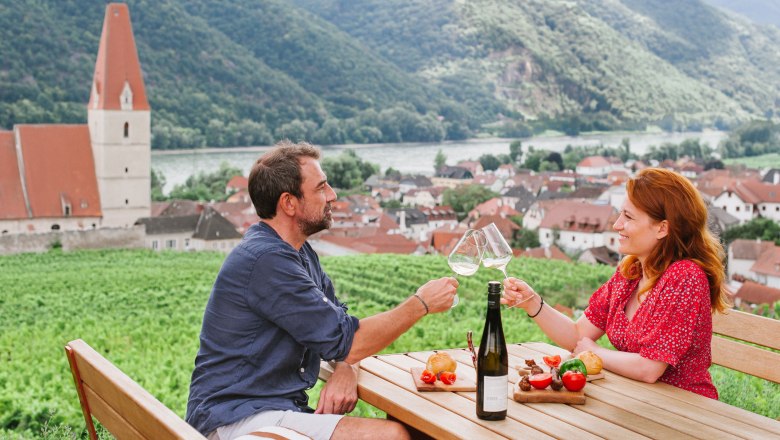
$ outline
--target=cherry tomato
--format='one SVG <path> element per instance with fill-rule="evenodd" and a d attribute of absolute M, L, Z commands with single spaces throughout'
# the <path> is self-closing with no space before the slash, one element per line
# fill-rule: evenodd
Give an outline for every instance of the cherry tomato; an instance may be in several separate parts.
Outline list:
<path fill-rule="evenodd" d="M 563 374 L 562 378 L 563 384 L 566 389 L 570 391 L 579 391 L 585 386 L 586 382 L 586 376 L 582 372 L 575 370 L 569 370 Z"/>
<path fill-rule="evenodd" d="M 457 378 L 455 373 L 453 372 L 445 371 L 440 373 L 440 379 L 444 384 L 449 385 L 453 384 L 456 380 Z"/>
<path fill-rule="evenodd" d="M 543 359 L 544 363 L 548 366 L 552 368 L 556 368 L 560 365 L 561 361 L 561 359 L 560 355 L 555 355 L 553 356 L 544 356 Z"/>
<path fill-rule="evenodd" d="M 434 375 L 431 371 L 427 370 L 424 370 L 421 375 L 420 379 L 425 383 L 431 384 L 436 382 L 436 375 Z"/>
<path fill-rule="evenodd" d="M 542 374 L 537 374 L 529 376 L 529 381 L 534 388 L 540 389 L 544 389 L 551 384 L 552 380 L 552 375 L 549 373 L 540 373 Z"/>

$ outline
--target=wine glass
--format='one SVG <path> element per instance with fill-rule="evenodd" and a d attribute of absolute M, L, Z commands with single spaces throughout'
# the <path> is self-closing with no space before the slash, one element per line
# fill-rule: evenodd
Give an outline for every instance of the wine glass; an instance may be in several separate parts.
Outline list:
<path fill-rule="evenodd" d="M 457 275 L 468 276 L 475 274 L 479 267 L 482 258 L 482 254 L 485 244 L 485 236 L 481 231 L 468 229 L 460 239 L 451 252 L 448 257 L 448 263 L 450 267 Z M 456 293 L 452 306 L 455 307 L 459 302 L 459 298 Z"/>
<path fill-rule="evenodd" d="M 486 243 L 482 259 L 482 263 L 485 267 L 499 269 L 504 275 L 505 279 L 508 278 L 506 268 L 513 255 L 511 248 L 495 224 L 491 223 L 480 230 L 484 235 Z"/>

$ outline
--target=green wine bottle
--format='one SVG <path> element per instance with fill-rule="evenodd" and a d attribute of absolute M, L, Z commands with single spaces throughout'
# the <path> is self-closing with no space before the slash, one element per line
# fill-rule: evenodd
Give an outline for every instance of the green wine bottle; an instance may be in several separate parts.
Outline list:
<path fill-rule="evenodd" d="M 479 349 L 477 369 L 477 417 L 486 420 L 501 420 L 506 418 L 508 402 L 508 354 L 502 326 L 500 305 L 501 289 L 501 283 L 491 280 L 488 284 L 488 295 L 486 319 Z"/>

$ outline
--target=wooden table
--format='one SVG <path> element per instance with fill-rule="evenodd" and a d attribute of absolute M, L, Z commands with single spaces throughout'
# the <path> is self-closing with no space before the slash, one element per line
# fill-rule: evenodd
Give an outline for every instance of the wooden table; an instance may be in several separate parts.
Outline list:
<path fill-rule="evenodd" d="M 423 366 L 431 351 L 373 356 L 362 361 L 358 387 L 359 398 L 386 412 L 390 416 L 436 439 L 500 439 L 505 438 L 542 439 L 559 438 L 574 439 L 607 438 L 621 439 L 644 438 L 672 439 L 685 438 L 716 439 L 742 438 L 749 439 L 780 438 L 780 422 L 757 414 L 662 383 L 648 384 L 625 378 L 607 371 L 604 378 L 591 382 L 585 387 L 586 405 L 572 405 L 553 403 L 519 403 L 512 400 L 513 387 L 519 378 L 515 366 L 524 364 L 524 359 L 538 359 L 547 354 L 569 354 L 564 350 L 545 343 L 533 342 L 509 345 L 510 383 L 508 390 L 508 415 L 504 421 L 484 421 L 477 418 L 475 408 L 476 392 L 417 392 L 408 369 Z M 476 381 L 476 376 L 469 353 L 464 349 L 446 349 L 458 362 L 457 375 Z M 325 381 L 330 377 L 331 368 L 324 363 L 319 376 Z"/>

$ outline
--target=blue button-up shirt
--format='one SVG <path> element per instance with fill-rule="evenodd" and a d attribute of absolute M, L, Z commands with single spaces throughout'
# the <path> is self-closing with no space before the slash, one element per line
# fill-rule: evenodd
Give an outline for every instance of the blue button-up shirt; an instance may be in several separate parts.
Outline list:
<path fill-rule="evenodd" d="M 347 313 L 347 307 L 336 299 L 332 283 L 321 267 L 317 255 L 307 242 L 298 251 L 286 242 L 267 224 L 260 222 L 247 231 L 242 242 L 227 257 L 217 277 L 205 311 L 200 338 L 200 348 L 195 361 L 186 416 L 188 422 L 206 436 L 217 428 L 262 411 L 271 410 L 311 411 L 305 391 L 315 385 L 318 377 L 320 360 L 344 360 L 349 352 L 360 321 Z"/>

